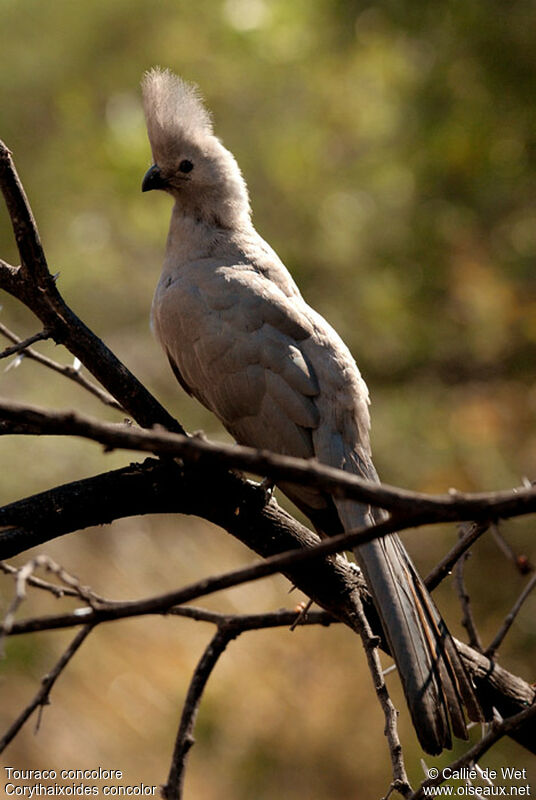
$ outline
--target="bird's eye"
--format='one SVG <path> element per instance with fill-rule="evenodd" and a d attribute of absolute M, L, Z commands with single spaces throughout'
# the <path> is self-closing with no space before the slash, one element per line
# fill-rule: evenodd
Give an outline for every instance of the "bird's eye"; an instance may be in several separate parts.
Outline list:
<path fill-rule="evenodd" d="M 190 160 L 185 159 L 180 162 L 180 163 L 178 167 L 179 171 L 183 172 L 184 173 L 188 173 L 192 170 L 194 165 L 193 164 Z"/>

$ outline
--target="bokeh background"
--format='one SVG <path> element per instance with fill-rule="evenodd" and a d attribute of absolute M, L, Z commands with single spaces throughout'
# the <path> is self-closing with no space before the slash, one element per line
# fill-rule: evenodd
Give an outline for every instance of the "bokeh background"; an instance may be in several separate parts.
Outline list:
<path fill-rule="evenodd" d="M 289 266 L 306 296 L 337 328 L 351 348 L 371 389 L 375 462 L 384 481 L 424 491 L 501 489 L 536 476 L 536 286 L 534 268 L 536 253 L 536 4 L 528 0 L 413 3 L 407 0 L 370 3 L 351 0 L 119 0 L 66 1 L 0 0 L 0 135 L 11 148 L 34 209 L 51 267 L 69 304 L 188 428 L 224 438 L 216 420 L 180 392 L 148 329 L 148 314 L 162 256 L 170 209 L 168 196 L 140 194 L 141 177 L 151 162 L 138 93 L 142 71 L 158 63 L 199 84 L 214 115 L 216 131 L 237 157 L 250 186 L 256 226 Z M 340 627 L 250 633 L 231 645 L 212 678 L 201 709 L 186 784 L 187 798 L 305 798 L 316 800 L 382 795 L 391 775 L 382 734 L 383 723 L 357 638 Z M 206 625 L 173 619 L 139 619 L 96 630 L 58 682 L 37 734 L 28 724 L 0 761 L 17 768 L 122 768 L 129 783 L 159 784 L 165 779 L 178 717 L 190 674 L 211 633 Z M 72 535 L 41 548 L 105 597 L 133 598 L 177 587 L 196 578 L 253 562 L 255 557 L 221 530 L 195 519 L 147 516 Z M 131 454 L 105 454 L 95 445 L 65 440 L 7 437 L 1 441 L 0 503 L 130 462 Z M 60 631 L 11 640 L 0 668 L 0 723 L 6 728 L 74 634 Z M 489 535 L 476 546 L 467 568 L 467 581 L 484 644 L 488 643 L 524 583 Z M 65 380 L 26 359 L 0 373 L 0 393 L 13 399 L 62 408 L 75 407 L 108 420 L 118 416 Z M 233 611 L 273 610 L 301 599 L 278 577 L 205 599 L 205 606 Z M 535 599 L 528 601 L 503 649 L 500 663 L 534 681 Z M 457 530 L 447 527 L 405 535 L 424 573 L 455 541 Z M 420 755 L 394 675 L 390 675 L 411 779 L 421 780 Z M 483 765 L 526 767 L 536 784 L 533 759 L 506 740 L 485 757 Z M 24 337 L 39 329 L 27 310 L 3 295 L 0 320 Z M 516 550 L 534 558 L 532 520 L 516 520 L 501 528 Z M 461 613 L 450 581 L 436 593 L 452 629 L 459 634 Z M 73 606 L 32 591 L 21 614 L 29 615 Z M 8 216 L 0 209 L 0 256 L 17 264 Z M 46 342 L 37 348 L 67 364 L 73 358 Z M 2 578 L 3 604 L 12 597 L 12 582 Z M 427 763 L 448 764 L 449 754 Z"/>

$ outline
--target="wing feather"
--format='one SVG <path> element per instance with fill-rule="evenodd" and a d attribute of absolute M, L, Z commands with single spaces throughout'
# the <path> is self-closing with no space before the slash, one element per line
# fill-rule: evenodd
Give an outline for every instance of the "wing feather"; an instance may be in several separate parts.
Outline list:
<path fill-rule="evenodd" d="M 210 271 L 201 269 L 193 276 L 179 276 L 172 282 L 157 289 L 153 309 L 154 330 L 166 349 L 175 371 L 189 391 L 215 413 L 239 442 L 307 458 L 315 455 L 311 432 L 319 425 L 320 416 L 315 399 L 319 392 L 318 379 L 302 347 L 312 329 L 305 318 L 301 320 L 291 300 L 263 276 L 249 272 L 246 276 L 240 268 L 219 267 Z"/>
<path fill-rule="evenodd" d="M 281 374 L 276 374 L 270 370 L 266 370 L 266 392 L 269 399 L 278 406 L 279 412 L 289 417 L 292 422 L 305 428 L 315 429 L 319 422 L 319 412 L 313 400 L 308 396 L 297 391 Z"/>

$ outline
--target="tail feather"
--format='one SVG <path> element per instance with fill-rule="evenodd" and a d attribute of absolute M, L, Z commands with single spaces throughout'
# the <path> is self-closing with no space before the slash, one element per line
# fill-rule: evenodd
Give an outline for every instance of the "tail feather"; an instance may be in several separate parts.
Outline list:
<path fill-rule="evenodd" d="M 464 707 L 471 721 L 481 721 L 483 716 L 471 683 L 454 642 L 441 616 L 397 534 L 392 534 L 358 547 L 355 552 L 356 558 L 363 571 L 382 625 L 386 641 L 397 667 L 417 736 L 424 750 L 434 755 L 452 747 L 452 732 L 457 738 L 467 739 Z M 387 516 L 384 511 L 347 499 L 331 499 L 318 492 L 313 503 L 302 487 L 285 484 L 284 491 L 312 521 L 321 535 L 334 535 L 339 532 L 373 524 Z M 378 480 L 373 464 L 364 451 L 348 450 L 344 467 L 370 480 Z"/>
<path fill-rule="evenodd" d="M 425 751 L 434 755 L 452 747 L 451 727 L 455 736 L 466 740 L 467 732 L 464 715 L 464 705 L 471 719 L 481 719 L 481 713 L 471 684 L 451 636 L 398 536 L 392 534 L 356 548 L 355 554 L 365 576 L 381 619 L 387 641 L 399 672 L 407 702 L 420 743 Z M 343 526 L 348 530 L 373 521 L 369 513 L 363 518 L 363 509 L 357 504 L 339 500 L 336 504 Z"/>
<path fill-rule="evenodd" d="M 442 645 L 442 656 L 439 660 L 441 670 L 447 672 L 448 680 L 442 675 L 442 684 L 446 690 L 453 686 L 455 690 L 452 701 L 449 701 L 449 708 L 459 707 L 459 716 L 452 714 L 451 719 L 455 735 L 463 738 L 466 731 L 463 709 L 465 705 L 469 719 L 473 721 L 483 721 L 483 714 L 477 699 L 470 679 L 461 660 L 458 650 L 439 612 L 422 581 L 416 572 L 412 564 L 413 572 L 416 578 L 415 585 L 420 606 L 425 611 L 429 625 L 435 631 L 437 639 Z M 404 548 L 404 555 L 409 560 L 408 556 Z"/>

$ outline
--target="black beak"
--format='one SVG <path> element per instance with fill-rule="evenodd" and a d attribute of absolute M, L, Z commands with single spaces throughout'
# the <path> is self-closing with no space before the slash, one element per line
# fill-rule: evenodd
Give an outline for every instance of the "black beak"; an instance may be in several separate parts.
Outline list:
<path fill-rule="evenodd" d="M 163 178 L 159 167 L 155 163 L 147 171 L 143 179 L 141 188 L 142 192 L 159 189 L 165 189 L 167 185 L 167 181 Z"/>

